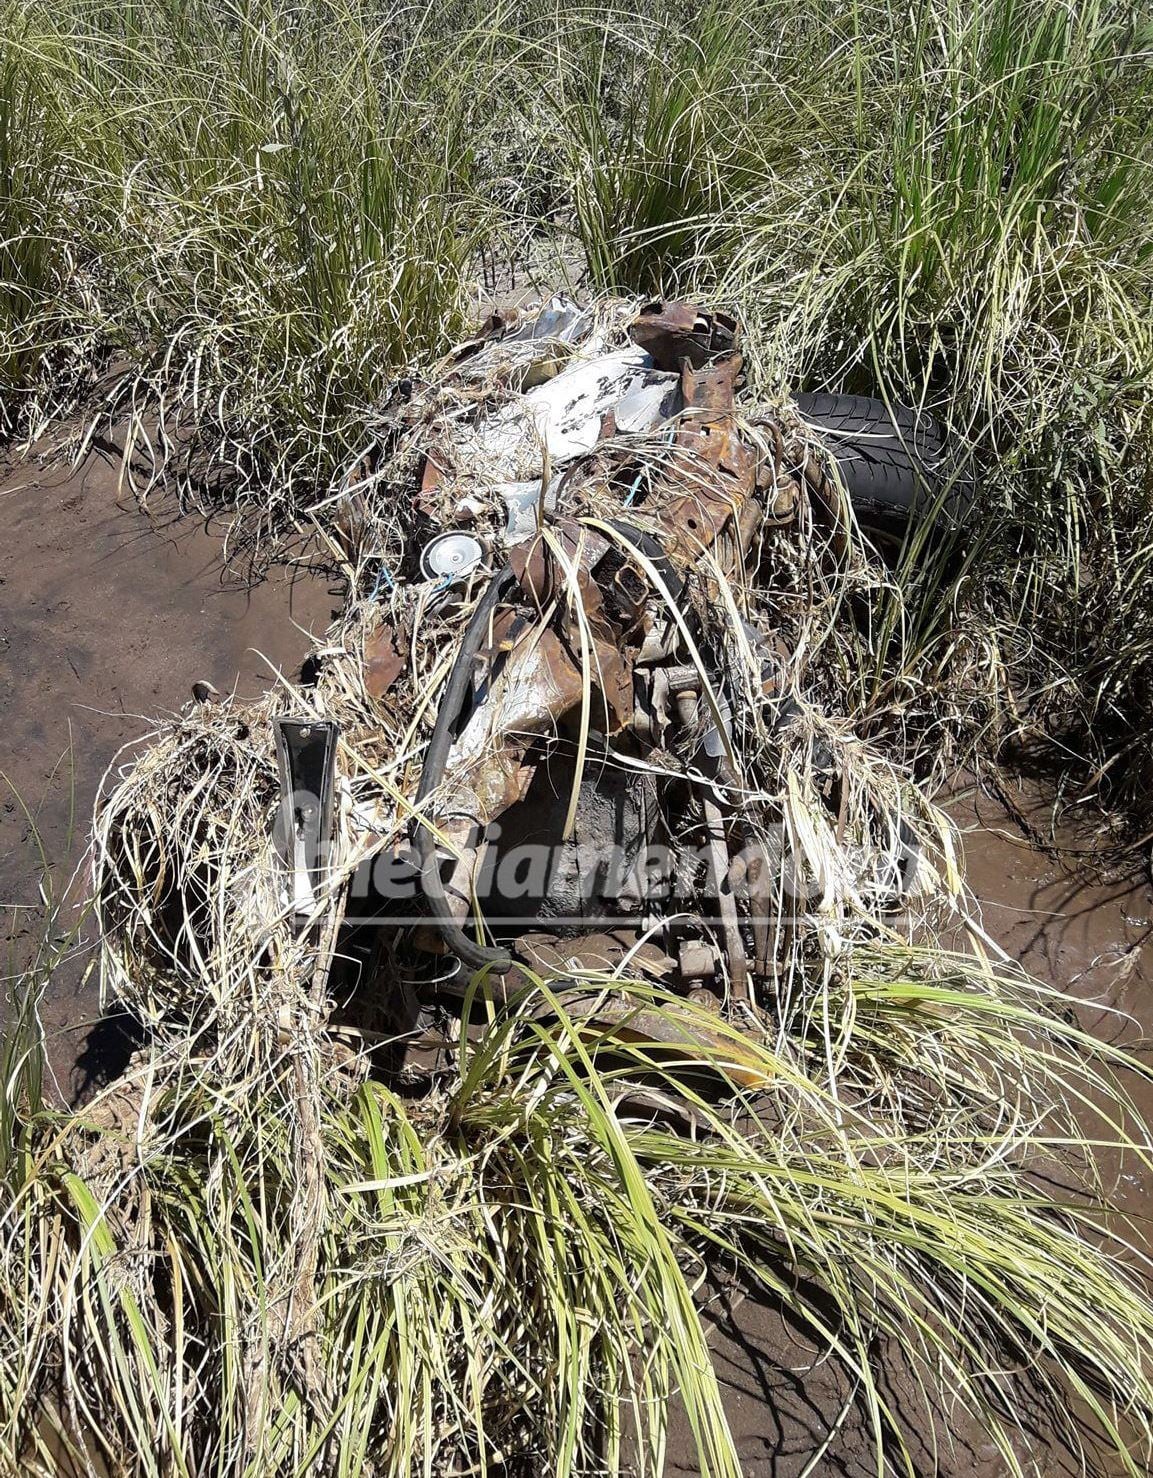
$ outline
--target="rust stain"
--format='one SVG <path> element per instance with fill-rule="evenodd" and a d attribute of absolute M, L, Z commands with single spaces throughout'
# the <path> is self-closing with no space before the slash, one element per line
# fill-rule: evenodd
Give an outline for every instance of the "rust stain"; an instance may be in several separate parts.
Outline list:
<path fill-rule="evenodd" d="M 365 689 L 372 698 L 381 700 L 407 666 L 408 659 L 406 644 L 401 635 L 391 623 L 383 622 L 375 627 L 366 638 L 364 649 L 364 675 Z"/>

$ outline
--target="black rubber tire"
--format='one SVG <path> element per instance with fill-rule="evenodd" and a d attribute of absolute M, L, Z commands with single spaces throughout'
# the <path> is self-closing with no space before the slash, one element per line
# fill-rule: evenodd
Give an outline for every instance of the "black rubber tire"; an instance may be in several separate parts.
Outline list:
<path fill-rule="evenodd" d="M 946 529 L 965 524 L 972 497 L 972 485 L 958 480 L 942 494 L 945 439 L 941 426 L 930 414 L 899 407 L 892 415 L 882 401 L 861 396 L 825 393 L 797 394 L 795 403 L 803 420 L 812 428 L 836 460 L 857 515 L 866 527 L 878 519 L 886 526 L 905 525 L 918 511 Z"/>

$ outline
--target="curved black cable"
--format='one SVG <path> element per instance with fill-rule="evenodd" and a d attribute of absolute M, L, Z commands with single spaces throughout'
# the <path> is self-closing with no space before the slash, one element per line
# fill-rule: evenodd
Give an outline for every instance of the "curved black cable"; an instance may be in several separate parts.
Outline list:
<path fill-rule="evenodd" d="M 493 577 L 468 622 L 446 684 L 424 760 L 416 797 L 418 807 L 442 781 L 455 729 L 466 698 L 472 674 L 472 664 L 482 644 L 488 623 L 500 600 L 516 577 L 507 565 Z M 432 921 L 451 953 L 472 970 L 486 968 L 501 974 L 512 966 L 510 953 L 478 944 L 465 933 L 449 910 L 436 854 L 435 839 L 430 823 L 418 819 L 417 844 L 421 862 L 423 890 L 432 911 Z"/>
<path fill-rule="evenodd" d="M 608 525 L 621 534 L 628 543 L 648 557 L 660 575 L 673 599 L 679 601 L 684 589 L 684 582 L 675 569 L 658 540 L 652 535 L 623 520 L 609 519 Z"/>

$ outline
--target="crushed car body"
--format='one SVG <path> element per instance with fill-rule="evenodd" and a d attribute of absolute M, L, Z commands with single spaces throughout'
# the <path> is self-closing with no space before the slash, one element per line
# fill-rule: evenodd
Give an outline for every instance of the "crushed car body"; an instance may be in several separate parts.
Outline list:
<path fill-rule="evenodd" d="M 228 904 L 208 906 L 222 860 L 203 844 L 194 870 L 121 786 L 101 819 L 108 842 L 99 864 L 106 930 L 140 927 L 123 901 L 142 875 L 169 907 L 153 911 L 147 956 L 171 985 L 207 969 L 215 951 L 247 952 L 252 971 L 291 967 L 334 993 L 376 996 L 385 1035 L 426 1034 L 479 994 L 500 1003 L 533 979 L 557 982 L 574 1008 L 612 1020 L 611 979 L 644 978 L 710 1012 L 760 1028 L 788 991 L 798 961 L 816 938 L 827 951 L 848 912 L 893 913 L 941 873 L 940 826 L 914 786 L 852 731 L 836 693 L 861 646 L 850 601 L 885 578 L 863 554 L 839 465 L 793 402 L 747 405 L 740 325 L 729 315 L 686 302 L 603 302 L 589 309 L 558 296 L 534 312 L 497 314 L 439 365 L 399 383 L 378 416 L 373 443 L 325 509 L 324 534 L 350 584 L 347 611 L 312 656 L 312 679 L 240 714 L 231 702 L 196 707 L 171 734 L 171 763 L 200 754 L 199 790 L 248 824 L 232 829 Z M 136 983 L 137 1004 L 154 1011 L 156 1000 Z"/>

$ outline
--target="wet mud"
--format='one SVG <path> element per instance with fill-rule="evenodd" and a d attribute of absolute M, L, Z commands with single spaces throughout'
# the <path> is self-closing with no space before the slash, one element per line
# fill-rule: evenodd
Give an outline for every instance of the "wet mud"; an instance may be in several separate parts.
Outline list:
<path fill-rule="evenodd" d="M 304 570 L 280 570 L 253 584 L 223 566 L 223 528 L 163 506 L 145 515 L 122 485 L 118 458 L 94 452 L 79 469 L 12 462 L 0 468 L 0 521 L 6 558 L 0 568 L 0 895 L 9 945 L 8 967 L 28 960 L 46 928 L 41 889 L 47 865 L 55 894 L 82 897 L 92 808 L 102 776 L 119 751 L 190 699 L 192 682 L 204 678 L 223 691 L 259 694 L 279 671 L 295 677 L 310 646 L 310 633 L 323 631 L 339 601 L 326 579 Z M 116 1047 L 116 1027 L 98 1027 L 98 993 L 83 925 L 79 942 L 54 977 L 42 1011 L 60 1094 L 70 1098 Z M 69 935 L 78 922 L 74 908 L 62 909 L 57 933 Z"/>
<path fill-rule="evenodd" d="M 1068 994 L 1080 1027 L 1141 1055 L 1153 1035 L 1153 893 L 1145 855 L 1107 850 L 1093 841 L 1093 822 L 1052 825 L 1052 804 L 1043 781 L 1004 786 L 1000 798 L 974 785 L 959 787 L 943 802 L 961 832 L 967 882 L 978 904 L 978 919 L 992 941 L 1039 980 Z M 868 1478 L 876 1473 L 871 1433 L 864 1424 L 851 1381 L 776 1309 L 739 1296 L 718 1294 L 712 1303 L 714 1359 L 724 1384 L 726 1409 L 742 1453 L 745 1478 Z M 917 1442 L 910 1454 L 919 1478 L 1004 1478 L 1005 1459 L 975 1424 L 928 1411 L 894 1349 L 882 1359 L 890 1368 L 883 1394 Z M 1153 1247 L 1153 1185 L 1131 1160 L 1105 1150 L 1097 1155 L 1105 1189 L 1148 1246 Z M 1017 1413 L 1026 1431 L 1017 1453 L 1024 1470 L 1041 1478 L 1071 1478 L 1082 1471 L 1078 1462 L 1050 1442 L 1051 1417 L 1042 1406 Z M 1142 1116 L 1153 1123 L 1153 1086 L 1129 1074 L 1125 1085 Z M 676 1449 L 689 1450 L 687 1432 L 674 1426 L 670 1472 L 685 1478 L 699 1470 L 677 1463 Z M 1104 1472 L 1123 1471 L 1116 1459 L 1102 1458 Z M 905 1471 L 895 1454 L 887 1471 Z M 1039 835 L 1053 843 L 1047 850 L 1036 845 Z"/>
<path fill-rule="evenodd" d="M 1073 997 L 1078 1025 L 1095 1036 L 1145 1058 L 1153 1041 L 1153 892 L 1146 849 L 1115 850 L 1094 840 L 1097 818 L 1069 818 L 1052 826 L 1052 808 L 1043 783 L 1026 781 L 1010 788 L 1004 801 L 974 787 L 956 796 L 948 806 L 962 833 L 967 882 L 978 903 L 980 920 L 989 936 L 1036 979 Z M 1137 1167 L 1106 1152 L 1100 1159 L 1107 1190 L 1124 1214 L 1144 1224 L 1153 1208 L 1153 1183 Z M 1146 1122 L 1153 1123 L 1153 1084 L 1129 1074 L 1124 1085 Z M 1037 845 L 1037 837 L 1052 843 L 1047 851 Z"/>

